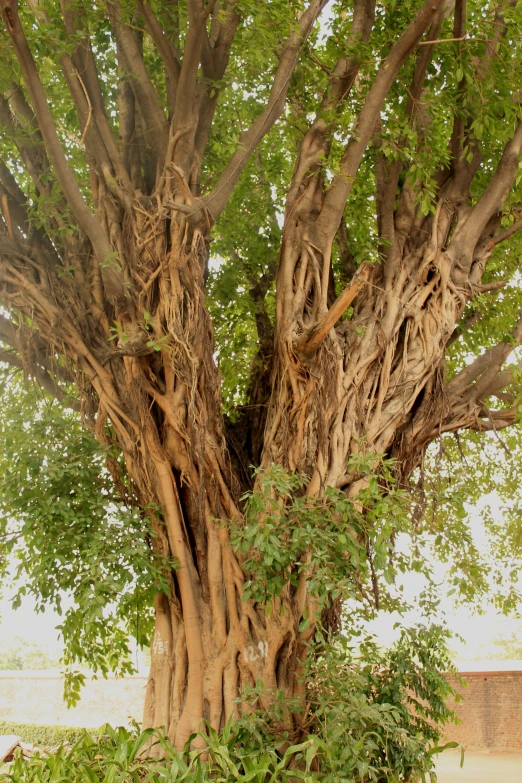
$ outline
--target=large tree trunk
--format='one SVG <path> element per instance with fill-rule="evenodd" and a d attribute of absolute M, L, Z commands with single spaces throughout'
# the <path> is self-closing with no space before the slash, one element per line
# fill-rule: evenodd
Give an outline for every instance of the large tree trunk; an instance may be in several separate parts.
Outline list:
<path fill-rule="evenodd" d="M 130 243 L 121 250 L 138 258 L 136 269 L 144 280 L 140 301 L 142 315 L 123 322 L 118 342 L 93 380 L 113 428 L 113 437 L 121 447 L 141 505 L 149 513 L 157 535 L 154 542 L 161 554 L 176 560 L 171 595 L 158 594 L 155 605 L 156 625 L 151 647 L 152 662 L 145 703 L 144 726 L 165 726 L 172 741 L 181 749 L 191 734 L 204 729 L 203 719 L 218 729 L 238 711 L 237 699 L 245 688 L 263 682 L 261 701 L 267 707 L 276 690 L 282 690 L 290 697 L 298 691 L 297 664 L 306 639 L 298 631 L 305 596 L 293 596 L 288 588 L 273 604 L 270 614 L 241 595 L 245 578 L 240 561 L 230 545 L 229 523 L 240 524 L 239 485 L 233 474 L 225 440 L 220 405 L 219 375 L 213 359 L 212 328 L 202 300 L 208 241 L 202 226 L 190 226 L 173 204 L 170 218 L 158 216 L 142 201 L 128 220 Z M 102 434 L 102 423 L 99 417 L 95 429 Z M 178 180 L 187 188 L 182 174 L 177 172 Z"/>
<path fill-rule="evenodd" d="M 212 330 L 203 302 L 203 277 L 207 244 L 201 229 L 173 219 L 170 224 L 171 253 L 156 249 L 162 268 L 157 277 L 159 292 L 157 308 L 149 300 L 144 307 L 167 337 L 154 355 L 127 355 L 110 363 L 115 367 L 114 385 L 136 425 L 137 448 L 121 442 L 143 505 L 156 503 L 162 510 L 162 520 L 155 519 L 161 551 L 177 560 L 171 596 L 157 595 L 151 671 L 146 697 L 144 726 L 167 726 L 169 736 L 179 748 L 202 726 L 202 718 L 218 729 L 240 709 L 236 701 L 246 686 L 262 683 L 261 701 L 266 708 L 277 689 L 291 697 L 303 692 L 298 669 L 314 626 L 316 608 L 307 593 L 307 573 L 296 589 L 288 585 L 268 610 L 241 595 L 245 578 L 240 557 L 231 549 L 229 523 L 242 524 L 237 485 L 228 456 L 220 410 L 219 376 L 213 360 Z M 441 413 L 438 379 L 445 347 L 467 299 L 450 280 L 451 258 L 441 250 L 435 232 L 449 233 L 449 224 L 443 225 L 438 214 L 428 218 L 421 243 L 406 246 L 391 275 L 384 265 L 361 269 L 348 289 L 358 294 L 352 319 L 335 328 L 323 328 L 328 313 L 326 292 L 317 269 L 324 263 L 318 248 L 299 238 L 310 229 L 305 219 L 294 229 L 299 235 L 284 243 L 279 267 L 275 357 L 261 466 L 274 463 L 309 476 L 308 495 L 320 496 L 329 485 L 355 495 L 365 477 L 346 471 L 351 456 L 360 452 L 397 455 L 403 480 L 416 465 L 421 451 L 416 417 L 423 406 Z M 305 612 L 312 622 L 303 633 L 298 628 Z M 147 236 L 150 229 L 142 224 L 138 235 Z M 118 351 L 132 354 L 128 341 Z M 421 412 L 424 429 L 431 419 Z M 287 728 L 299 729 L 291 717 Z"/>

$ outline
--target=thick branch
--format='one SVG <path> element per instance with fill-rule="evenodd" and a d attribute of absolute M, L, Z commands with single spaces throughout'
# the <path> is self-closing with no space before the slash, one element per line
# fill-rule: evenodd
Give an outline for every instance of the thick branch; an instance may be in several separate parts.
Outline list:
<path fill-rule="evenodd" d="M 368 263 L 364 263 L 357 271 L 352 281 L 339 296 L 320 323 L 313 329 L 311 333 L 303 336 L 299 340 L 296 344 L 296 349 L 305 354 L 312 354 L 326 338 L 328 334 L 368 280 L 372 269 L 372 265 Z"/>
<path fill-rule="evenodd" d="M 319 14 L 329 0 L 312 0 L 300 17 L 297 30 L 291 33 L 283 49 L 274 78 L 267 105 L 261 114 L 241 137 L 239 146 L 222 173 L 215 187 L 205 199 L 205 203 L 215 221 L 224 209 L 237 182 L 251 155 L 261 140 L 268 132 L 282 113 L 291 77 L 295 69 L 299 52 Z"/>
<path fill-rule="evenodd" d="M 301 210 L 305 211 L 322 190 L 323 186 L 322 177 L 318 176 L 329 154 L 337 117 L 349 96 L 359 70 L 362 58 L 360 44 L 368 41 L 373 27 L 375 15 L 375 0 L 358 0 L 354 4 L 353 17 L 346 48 L 348 53 L 338 60 L 331 73 L 314 121 L 307 132 L 300 146 L 299 153 L 287 199 L 287 204 L 292 210 L 298 197 L 302 203 Z M 302 187 L 307 180 L 307 198 L 303 200 Z M 354 52 L 349 50 L 354 44 L 358 45 Z"/>
<path fill-rule="evenodd" d="M 478 143 L 472 129 L 474 117 L 471 103 L 464 112 L 463 106 L 468 93 L 468 83 L 464 75 L 457 88 L 457 109 L 454 119 L 453 128 L 449 146 L 451 161 L 450 174 L 454 177 L 456 189 L 462 194 L 466 193 L 480 163 L 481 156 Z M 482 58 L 477 58 L 478 62 L 474 75 L 474 83 L 482 81 L 490 68 L 492 59 L 498 56 L 498 44 L 505 36 L 508 28 L 504 20 L 504 14 L 506 9 L 515 5 L 517 0 L 509 0 L 496 5 L 493 26 L 493 36 L 487 40 L 484 54 Z M 457 0 L 455 7 L 454 20 L 454 35 L 457 41 L 463 40 L 466 36 L 466 0 Z M 466 160 L 463 153 L 465 145 L 472 151 L 472 157 L 470 161 Z M 460 42 L 457 47 L 457 54 L 461 49 Z"/>
<path fill-rule="evenodd" d="M 349 95 L 360 65 L 360 57 L 349 56 L 340 58 L 334 67 L 326 90 L 321 103 L 320 113 L 340 108 Z M 364 42 L 368 41 L 373 27 L 375 15 L 375 0 L 354 0 L 353 19 L 350 31 L 350 39 L 348 47 L 354 42 Z"/>
<path fill-rule="evenodd" d="M 51 171 L 50 164 L 46 154 L 42 138 L 35 121 L 34 115 L 27 117 L 25 109 L 29 109 L 18 85 L 11 84 L 8 99 L 0 94 L 0 124 L 4 126 L 17 148 L 24 165 L 36 188 L 40 194 L 48 195 L 50 191 L 47 179 Z M 18 132 L 20 126 L 22 133 Z"/>
<path fill-rule="evenodd" d="M 138 7 L 144 19 L 148 31 L 164 63 L 166 75 L 167 94 L 167 98 L 170 110 L 174 113 L 176 94 L 181 68 L 173 46 L 168 37 L 162 28 L 152 9 L 148 0 L 138 0 Z"/>
<path fill-rule="evenodd" d="M 106 262 L 111 253 L 111 246 L 101 226 L 85 202 L 73 173 L 69 167 L 59 139 L 38 72 L 20 23 L 15 0 L 3 0 L 3 13 L 7 28 L 29 92 L 37 121 L 48 154 L 59 182 L 80 226 L 88 236 L 101 263 Z M 106 267 L 104 277 L 108 297 L 114 301 L 126 300 L 126 291 L 121 277 L 114 268 Z"/>
<path fill-rule="evenodd" d="M 176 95 L 176 103 L 172 121 L 174 129 L 178 131 L 185 130 L 193 125 L 195 130 L 197 119 L 196 92 L 197 75 L 200 64 L 203 44 L 206 35 L 206 21 L 201 2 L 201 8 L 194 8 L 189 6 L 189 24 L 183 54 L 183 60 L 179 77 Z M 183 142 L 188 148 L 184 158 L 176 159 L 184 170 L 188 169 L 188 162 L 193 146 L 193 134 L 190 139 L 184 136 Z"/>
<path fill-rule="evenodd" d="M 219 91 L 215 83 L 222 79 L 228 65 L 232 43 L 241 17 L 235 12 L 235 2 L 228 2 L 225 22 L 219 23 L 219 13 L 214 17 L 209 37 L 205 34 L 201 62 L 204 79 L 201 89 L 201 94 L 199 102 L 199 116 L 195 142 L 195 151 L 197 159 L 201 161 L 210 133 L 211 127 L 219 96 Z"/>
<path fill-rule="evenodd" d="M 511 188 L 517 172 L 519 163 L 519 157 L 522 151 L 522 122 L 519 122 L 512 138 L 505 146 L 501 159 L 494 174 L 477 203 L 463 223 L 457 227 L 455 234 L 450 244 L 456 251 L 464 256 L 464 263 L 459 259 L 461 265 L 467 270 L 473 261 L 473 251 L 485 227 L 490 219 L 499 209 L 503 200 Z"/>
<path fill-rule="evenodd" d="M 348 197 L 351 191 L 360 163 L 377 124 L 384 101 L 400 69 L 442 7 L 445 0 L 426 0 L 412 21 L 394 45 L 379 70 L 367 95 L 356 125 L 341 160 L 340 171 L 335 176 L 331 186 L 326 194 L 321 212 L 316 224 L 316 231 L 321 238 L 318 242 L 319 246 L 330 245 L 335 235 Z"/>
<path fill-rule="evenodd" d="M 136 104 L 135 97 L 126 75 L 120 67 L 117 94 L 119 113 L 119 125 L 120 145 L 125 166 L 129 174 L 132 184 L 136 188 L 142 189 L 142 174 L 140 162 L 140 153 L 136 125 Z M 150 189 L 154 186 L 152 182 Z"/>
<path fill-rule="evenodd" d="M 77 41 L 80 34 L 85 37 L 78 43 L 72 54 L 72 60 L 82 87 L 86 91 L 94 121 L 97 127 L 108 156 L 114 168 L 115 173 L 124 189 L 130 192 L 132 188 L 122 157 L 118 149 L 106 116 L 105 107 L 94 57 L 89 39 L 85 33 L 84 27 L 77 7 L 73 5 L 67 0 L 61 0 L 61 6 L 68 36 Z"/>
<path fill-rule="evenodd" d="M 125 23 L 122 10 L 118 2 L 111 2 L 107 0 L 107 6 L 121 62 L 130 77 L 130 83 L 139 107 L 141 119 L 146 135 L 147 145 L 153 154 L 157 164 L 162 165 L 165 159 L 168 140 L 168 128 L 166 118 L 159 99 L 145 65 L 134 34 L 130 27 Z"/>
<path fill-rule="evenodd" d="M 93 160 L 96 166 L 96 170 L 104 175 L 105 182 L 110 185 L 114 179 L 114 172 L 104 144 L 99 133 L 96 122 L 92 117 L 92 105 L 86 91 L 85 85 L 74 66 L 69 55 L 63 54 L 61 58 L 62 68 L 67 86 L 77 110 L 82 138 L 85 143 L 87 160 Z"/>
<path fill-rule="evenodd" d="M 474 387 L 477 398 L 483 396 L 488 386 L 500 370 L 507 358 L 522 338 L 522 315 L 513 331 L 513 341 L 503 341 L 489 349 L 476 359 L 453 378 L 448 385 L 448 393 L 454 396 L 461 397 L 469 388 L 473 382 L 477 381 Z"/>
<path fill-rule="evenodd" d="M 464 132 L 464 120 L 458 111 L 454 119 L 454 121 L 451 139 L 450 138 L 451 161 L 452 169 L 454 173 L 458 172 L 462 164 L 462 151 Z M 466 0 L 456 0 L 455 4 L 453 34 L 457 40 L 461 40 L 465 34 L 466 30 Z M 466 82 L 463 76 L 458 86 L 458 92 L 461 100 L 466 89 Z M 457 51 L 461 48 L 459 44 Z"/>
<path fill-rule="evenodd" d="M 392 244 L 395 236 L 395 203 L 398 185 L 403 165 L 400 157 L 389 164 L 383 155 L 378 155 L 376 163 L 378 222 L 379 236 Z M 408 100 L 406 106 L 406 114 L 411 125 L 418 111 L 428 68 L 435 50 L 434 43 L 440 31 L 444 17 L 444 8 L 441 8 L 430 27 L 423 46 L 418 54 L 414 74 L 408 92 Z M 383 243 L 382 252 L 384 256 L 388 256 L 388 245 Z M 399 142 L 399 147 L 403 148 L 407 140 L 403 138 Z M 379 134 L 378 128 L 375 135 Z"/>

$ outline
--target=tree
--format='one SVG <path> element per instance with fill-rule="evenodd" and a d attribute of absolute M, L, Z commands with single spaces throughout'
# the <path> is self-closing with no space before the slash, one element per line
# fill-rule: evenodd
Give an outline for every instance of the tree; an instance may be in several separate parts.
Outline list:
<path fill-rule="evenodd" d="M 514 632 L 509 636 L 500 636 L 492 643 L 498 648 L 495 652 L 496 657 L 509 660 L 520 660 L 522 653 L 522 647 L 520 643 L 520 635 Z"/>
<path fill-rule="evenodd" d="M 385 555 L 402 516 L 392 511 L 392 478 L 401 485 L 420 467 L 428 444 L 443 432 L 500 430 L 517 420 L 517 367 L 505 365 L 521 337 L 517 280 L 520 211 L 520 7 L 513 3 L 418 2 L 260 3 L 243 0 L 90 4 L 1 0 L 4 23 L 1 113 L 2 128 L 0 281 L 2 357 L 59 398 L 75 383 L 74 405 L 101 442 L 121 450 L 127 486 L 161 557 L 175 561 L 168 591 L 158 589 L 144 724 L 166 727 L 179 748 L 206 718 L 216 728 L 237 713 L 239 693 L 261 681 L 261 703 L 268 707 L 277 691 L 304 699 L 303 664 L 317 623 L 334 632 L 347 581 L 329 581 L 320 565 L 331 557 L 356 583 L 361 548 L 365 551 L 371 585 L 388 574 Z M 477 322 L 481 301 L 501 300 L 502 318 Z M 476 327 L 475 356 L 460 347 Z M 242 494 L 252 489 L 249 465 L 256 467 L 254 493 L 245 506 Z M 446 355 L 456 357 L 446 374 Z"/>
<path fill-rule="evenodd" d="M 8 644 L 4 644 L 0 657 L 0 669 L 5 670 L 36 670 L 53 668 L 57 666 L 58 659 L 50 655 L 48 650 L 43 646 L 37 643 L 24 639 L 19 636 L 15 636 Z"/>

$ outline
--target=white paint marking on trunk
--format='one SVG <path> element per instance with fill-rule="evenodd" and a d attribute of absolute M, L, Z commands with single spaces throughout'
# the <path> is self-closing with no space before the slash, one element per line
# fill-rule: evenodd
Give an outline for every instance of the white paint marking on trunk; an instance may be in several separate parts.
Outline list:
<path fill-rule="evenodd" d="M 156 631 L 153 640 L 152 649 L 155 654 L 164 655 L 168 655 L 169 651 L 169 642 L 166 640 L 162 640 L 161 635 L 158 631 Z"/>
<path fill-rule="evenodd" d="M 243 650 L 243 655 L 246 663 L 249 661 L 254 662 L 266 658 L 268 655 L 268 643 L 265 641 L 260 641 L 256 647 L 250 645 Z"/>

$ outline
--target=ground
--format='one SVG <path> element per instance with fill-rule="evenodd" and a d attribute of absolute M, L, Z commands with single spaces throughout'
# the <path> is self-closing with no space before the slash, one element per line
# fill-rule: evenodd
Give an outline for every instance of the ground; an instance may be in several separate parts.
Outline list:
<path fill-rule="evenodd" d="M 437 766 L 438 783 L 498 783 L 522 783 L 522 752 L 498 751 L 470 751 L 466 752 L 464 766 L 460 769 L 460 751 L 445 751 L 439 758 Z"/>

